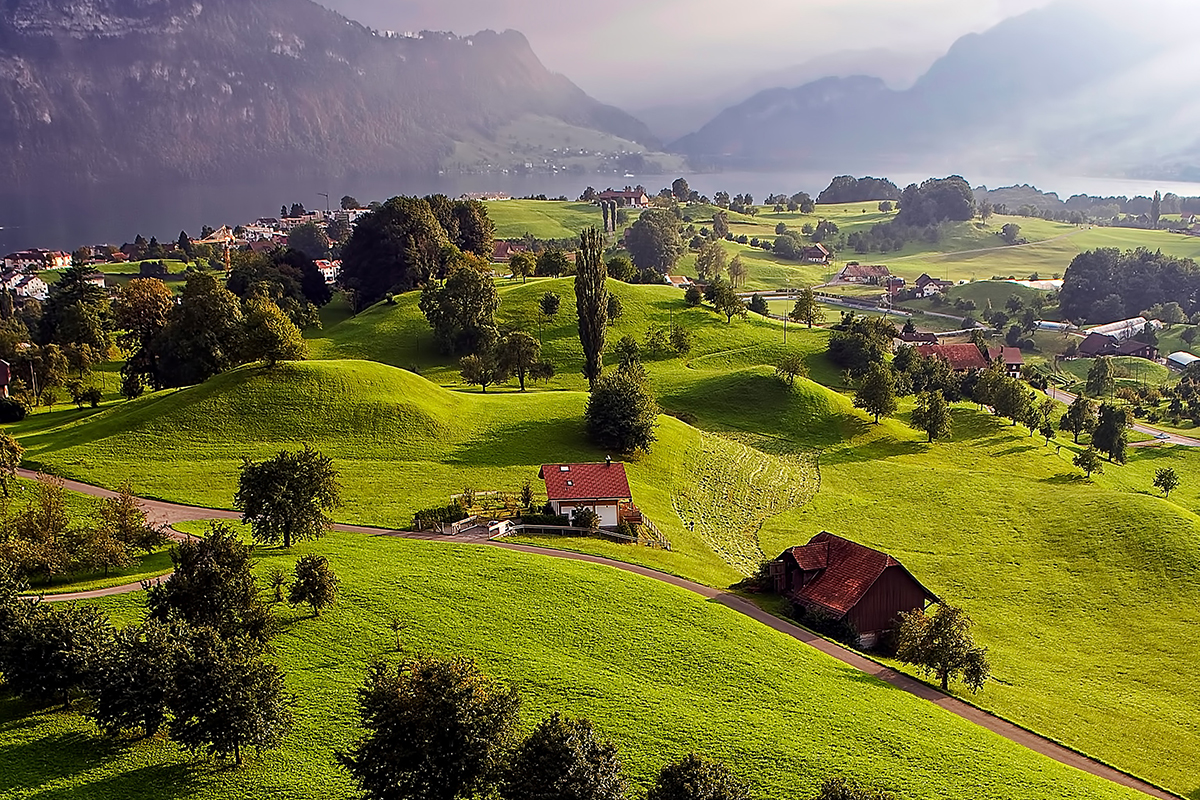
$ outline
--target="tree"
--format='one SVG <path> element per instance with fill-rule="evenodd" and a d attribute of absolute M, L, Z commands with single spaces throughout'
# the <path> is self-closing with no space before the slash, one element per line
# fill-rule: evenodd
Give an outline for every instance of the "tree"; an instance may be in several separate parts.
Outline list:
<path fill-rule="evenodd" d="M 699 287 L 693 285 L 688 287 L 685 293 L 685 302 L 687 306 L 693 308 L 701 305 L 703 298 L 703 294 Z"/>
<path fill-rule="evenodd" d="M 998 415 L 1008 418 L 1015 425 L 1028 419 L 1028 414 L 1032 400 L 1029 392 L 1020 381 L 1006 377 L 1001 377 L 997 382 L 991 399 L 994 410 Z"/>
<path fill-rule="evenodd" d="M 618 370 L 627 371 L 635 368 L 641 366 L 641 350 L 636 339 L 630 335 L 626 335 L 619 340 L 615 348 L 615 354 L 618 360 Z"/>
<path fill-rule="evenodd" d="M 67 504 L 67 497 L 63 479 L 40 474 L 32 496 L 24 509 L 7 521 L 4 540 L 0 540 L 0 544 L 6 552 L 0 563 L 8 562 L 24 577 L 40 575 L 49 580 L 55 576 L 69 571 L 75 567 L 74 558 L 79 545 L 77 532 L 73 527 Z"/>
<path fill-rule="evenodd" d="M 150 524 L 147 514 L 141 503 L 133 494 L 130 486 L 127 481 L 120 488 L 115 496 L 106 499 L 100 504 L 98 525 L 106 529 L 112 538 L 132 550 L 140 550 L 148 554 L 160 549 L 169 539 L 166 527 Z"/>
<path fill-rule="evenodd" d="M 576 508 L 572 514 L 570 521 L 572 527 L 594 532 L 599 530 L 600 526 L 600 518 L 596 511 L 590 508 L 580 506 Z"/>
<path fill-rule="evenodd" d="M 518 331 L 509 334 L 502 339 L 499 344 L 499 358 L 502 370 L 517 376 L 521 391 L 525 392 L 525 383 L 527 375 L 534 365 L 539 363 L 541 348 L 540 342 L 528 333 Z"/>
<path fill-rule="evenodd" d="M 331 243 L 326 231 L 313 222 L 306 222 L 291 229 L 288 235 L 287 242 L 288 247 L 302 253 L 311 259 L 318 260 L 327 258 L 329 254 Z"/>
<path fill-rule="evenodd" d="M 820 306 L 815 294 L 811 288 L 805 288 L 799 295 L 793 308 L 789 313 L 788 317 L 799 324 L 805 324 L 811 329 L 814 324 L 818 324 L 824 321 L 825 315 Z"/>
<path fill-rule="evenodd" d="M 537 260 L 533 255 L 527 252 L 517 252 L 512 255 L 509 262 L 510 268 L 514 277 L 520 277 L 523 284 L 525 283 L 527 278 L 535 274 L 537 266 Z"/>
<path fill-rule="evenodd" d="M 460 658 L 445 660 L 418 658 L 393 666 L 380 662 L 374 663 L 357 695 L 358 713 L 365 733 L 346 751 L 336 753 L 338 762 L 348 770 L 368 800 L 454 800 L 483 795 L 501 776 L 502 763 L 516 732 L 519 701 L 516 691 L 503 687 L 482 674 L 471 660 Z"/>
<path fill-rule="evenodd" d="M 88 690 L 94 701 L 87 714 L 107 736 L 115 736 L 128 731 L 139 731 L 144 738 L 154 737 L 166 721 L 168 696 L 173 689 L 174 657 L 174 643 L 169 628 L 161 623 L 150 621 L 116 631 L 112 646 L 106 649 L 88 680 Z"/>
<path fill-rule="evenodd" d="M 635 277 L 637 273 L 631 260 L 628 256 L 622 255 L 617 255 L 607 261 L 607 273 L 610 278 L 625 282 L 631 282 Z"/>
<path fill-rule="evenodd" d="M 1103 473 L 1103 465 L 1101 457 L 1094 447 L 1090 446 L 1086 449 L 1077 454 L 1073 460 L 1073 465 L 1085 471 L 1087 477 L 1090 479 L 1093 473 Z"/>
<path fill-rule="evenodd" d="M 718 239 L 723 239 L 730 233 L 728 212 L 723 210 L 715 213 L 713 219 L 713 234 Z M 728 205 L 728 201 L 726 201 L 726 206 Z M 717 205 L 721 205 L 718 201 Z M 718 196 L 723 193 L 718 193 Z"/>
<path fill-rule="evenodd" d="M 114 325 L 118 331 L 117 342 L 130 353 L 122 370 L 123 375 L 137 374 L 156 390 L 162 387 L 158 362 L 153 347 L 155 341 L 167 327 L 175 301 L 171 291 L 161 280 L 154 278 L 134 278 L 120 288 L 112 306 Z"/>
<path fill-rule="evenodd" d="M 542 315 L 548 319 L 553 319 L 558 313 L 561 306 L 561 297 L 553 292 L 546 292 L 541 297 L 539 301 L 539 307 Z"/>
<path fill-rule="evenodd" d="M 603 353 L 605 346 L 608 311 L 608 297 L 606 268 L 602 259 L 603 243 L 599 231 L 594 228 L 589 228 L 582 233 L 575 280 L 575 288 L 579 335 L 585 358 L 583 373 L 593 390 L 603 370 Z"/>
<path fill-rule="evenodd" d="M 646 800 L 749 800 L 750 794 L 747 786 L 733 776 L 724 764 L 707 760 L 693 753 L 680 760 L 664 766 L 646 796 Z"/>
<path fill-rule="evenodd" d="M 1021 229 L 1019 225 L 1015 223 L 1008 223 L 1001 227 L 1000 235 L 1004 242 L 1009 245 L 1014 245 L 1019 242 Z"/>
<path fill-rule="evenodd" d="M 1124 464 L 1128 438 L 1128 429 L 1130 425 L 1126 410 L 1110 404 L 1101 404 L 1099 411 L 1099 419 L 1092 436 L 1092 443 L 1095 448 L 1108 456 L 1110 462 Z"/>
<path fill-rule="evenodd" d="M 930 617 L 921 609 L 900 613 L 897 631 L 897 656 L 901 662 L 917 666 L 922 673 L 935 675 L 940 682 L 943 691 L 948 691 L 950 680 L 960 679 L 975 693 L 981 689 L 991 673 L 986 649 L 976 645 L 971 634 L 972 620 L 963 609 L 942 603 Z"/>
<path fill-rule="evenodd" d="M 262 296 L 257 296 L 246 302 L 244 319 L 245 333 L 243 338 L 244 358 L 248 361 L 262 361 L 269 370 L 282 361 L 297 361 L 307 359 L 308 349 L 300 330 L 283 312 L 275 302 Z"/>
<path fill-rule="evenodd" d="M 1153 229 L 1158 229 L 1160 223 L 1162 212 L 1162 197 L 1160 191 L 1155 191 L 1153 196 L 1150 214 L 1150 227 Z"/>
<path fill-rule="evenodd" d="M 1095 404 L 1083 395 L 1077 397 L 1070 405 L 1060 421 L 1060 430 L 1067 431 L 1073 434 L 1074 443 L 1078 444 L 1080 434 L 1089 433 L 1094 429 L 1096 422 L 1096 411 Z"/>
<path fill-rule="evenodd" d="M 541 722 L 516 750 L 511 759 L 500 789 L 500 796 L 505 800 L 624 800 L 626 789 L 616 748 L 611 742 L 597 738 L 591 723 L 587 719 L 572 720 L 556 713 Z"/>
<path fill-rule="evenodd" d="M 727 268 L 731 284 L 736 287 L 744 286 L 748 271 L 739 253 L 730 262 Z"/>
<path fill-rule="evenodd" d="M 642 380 L 626 371 L 622 370 L 601 377 L 592 391 L 585 410 L 586 429 L 591 439 L 601 447 L 625 453 L 641 450 L 647 451 L 656 438 L 654 431 L 660 409 L 648 385 Z"/>
<path fill-rule="evenodd" d="M 770 314 L 770 309 L 768 303 L 760 294 L 756 293 L 752 296 L 747 308 L 751 312 L 762 316 L 766 316 Z"/>
<path fill-rule="evenodd" d="M 74 264 L 62 272 L 51 290 L 49 299 L 45 302 L 40 323 L 41 341 L 54 344 L 86 357 L 79 365 L 81 372 L 87 371 L 91 363 L 104 357 L 111 344 L 109 329 L 110 303 L 105 289 L 90 282 L 92 267 Z"/>
<path fill-rule="evenodd" d="M 623 306 L 619 297 L 614 294 L 609 294 L 607 304 L 607 325 L 613 325 L 623 314 Z"/>
<path fill-rule="evenodd" d="M 257 463 L 245 458 L 240 470 L 239 487 L 234 499 L 235 508 L 242 512 L 242 522 L 251 526 L 256 541 L 273 544 L 281 542 L 284 548 L 290 548 L 295 541 L 321 538 L 330 528 L 333 522 L 327 514 L 340 505 L 340 484 L 331 459 L 306 445 L 303 450 L 295 452 L 281 451 L 276 457 Z"/>
<path fill-rule="evenodd" d="M 535 274 L 539 276 L 558 277 L 571 272 L 572 265 L 566 253 L 557 248 L 549 248 L 538 255 Z"/>
<path fill-rule="evenodd" d="M 1043 420 L 1038 429 L 1040 434 L 1045 438 L 1047 445 L 1054 436 L 1055 430 L 1053 426 L 1049 421 Z"/>
<path fill-rule="evenodd" d="M 219 757 L 233 757 L 235 764 L 241 765 L 244 748 L 253 747 L 258 752 L 278 747 L 291 728 L 293 700 L 284 692 L 283 676 L 279 668 L 260 659 L 261 646 L 243 638 L 226 639 L 210 628 L 197 628 L 181 633 L 175 655 L 174 684 L 168 694 L 168 707 L 171 713 L 170 736 L 182 746 L 194 752 L 202 749 Z"/>
<path fill-rule="evenodd" d="M 245 349 L 242 342 L 245 333 L 242 310 L 238 297 L 219 284 L 213 275 L 193 271 L 188 277 L 179 304 L 171 310 L 167 327 L 154 341 L 151 350 L 159 365 L 162 385 L 168 387 L 198 384 L 239 364 Z"/>
<path fill-rule="evenodd" d="M 113 630 L 107 619 L 99 610 L 89 606 L 70 605 L 53 608 L 38 601 L 16 601 L 22 604 L 15 617 L 7 626 L 0 649 L 0 668 L 7 688 L 24 699 L 39 702 L 61 701 L 64 706 L 69 706 L 73 694 L 84 688 L 89 677 L 96 669 L 113 641 Z"/>
<path fill-rule="evenodd" d="M 940 390 L 929 392 L 924 392 L 917 397 L 917 404 L 912 414 L 912 425 L 927 434 L 929 443 L 949 437 L 951 433 L 952 419 L 949 406 Z"/>
<path fill-rule="evenodd" d="M 681 356 L 685 355 L 691 351 L 692 347 L 692 341 L 690 331 L 677 324 L 673 324 L 670 331 L 669 338 L 671 349 Z"/>
<path fill-rule="evenodd" d="M 241 636 L 264 642 L 272 635 L 273 622 L 268 611 L 259 599 L 259 590 L 251 568 L 250 547 L 242 542 L 229 524 L 221 522 L 211 522 L 203 538 L 185 540 L 171 551 L 174 572 L 164 581 L 147 584 L 147 605 L 150 619 L 166 623 L 176 618 L 192 626 L 212 628 L 225 639 Z"/>
<path fill-rule="evenodd" d="M 854 400 L 855 407 L 863 409 L 874 418 L 877 425 L 881 416 L 891 416 L 897 409 L 895 376 L 890 368 L 884 364 L 872 363 L 857 389 Z"/>
<path fill-rule="evenodd" d="M 341 198 L 340 203 L 340 208 L 343 210 L 356 210 L 362 208 L 362 206 L 357 199 L 352 196 L 346 195 Z"/>
<path fill-rule="evenodd" d="M 662 274 L 668 274 L 683 254 L 684 246 L 679 234 L 678 225 L 674 216 L 668 211 L 660 209 L 651 209 L 642 213 L 640 217 L 630 228 L 626 236 L 626 246 L 629 250 L 634 264 L 639 270 L 652 270 Z"/>
<path fill-rule="evenodd" d="M 357 311 L 379 302 L 387 292 L 406 292 L 423 285 L 438 274 L 442 248 L 451 241 L 426 199 L 395 197 L 358 219 L 354 232 L 343 246 L 341 282 L 350 292 Z"/>
<path fill-rule="evenodd" d="M 865 788 L 855 783 L 847 781 L 841 778 L 830 778 L 823 782 L 821 790 L 815 800 L 896 800 L 895 795 L 889 792 L 881 791 Z"/>
<path fill-rule="evenodd" d="M 307 555 L 299 559 L 294 568 L 294 581 L 291 586 L 288 601 L 293 606 L 303 603 L 308 603 L 313 610 L 313 616 L 319 616 L 323 608 L 333 604 L 336 600 L 340 582 L 324 556 Z"/>
<path fill-rule="evenodd" d="M 717 278 L 712 284 L 713 294 L 712 301 L 716 310 L 727 317 L 727 324 L 729 324 L 734 316 L 743 316 L 747 313 L 744 303 L 730 284 Z"/>
<path fill-rule="evenodd" d="M 792 387 L 797 377 L 803 378 L 808 376 L 808 371 L 807 366 L 802 356 L 797 353 L 792 353 L 785 357 L 776 368 L 775 372 L 776 376 L 785 382 L 787 386 Z"/>
<path fill-rule="evenodd" d="M 10 496 L 10 489 L 16 482 L 16 475 L 24 454 L 24 448 L 8 432 L 0 432 L 0 488 L 6 498 Z"/>
<path fill-rule="evenodd" d="M 451 354 L 476 352 L 487 342 L 495 339 L 495 315 L 500 302 L 494 283 L 490 276 L 470 266 L 462 266 L 453 271 L 441 287 L 430 282 L 422 292 L 419 305 L 433 331 L 435 340 L 443 351 Z"/>
<path fill-rule="evenodd" d="M 718 239 L 705 244 L 701 249 L 696 258 L 696 268 L 699 279 L 704 282 L 720 276 L 725 272 L 727 265 L 727 252 Z"/>
<path fill-rule="evenodd" d="M 1179 486 L 1180 480 L 1173 468 L 1158 468 L 1152 485 L 1163 492 L 1165 498 L 1169 498 L 1170 493 Z"/>

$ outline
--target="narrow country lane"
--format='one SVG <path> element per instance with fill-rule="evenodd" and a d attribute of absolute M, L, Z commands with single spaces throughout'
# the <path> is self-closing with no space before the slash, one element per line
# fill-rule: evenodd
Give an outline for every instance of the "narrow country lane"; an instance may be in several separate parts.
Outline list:
<path fill-rule="evenodd" d="M 680 588 L 722 605 L 801 642 L 849 666 L 939 707 L 1013 742 L 1061 763 L 1162 800 L 1181 800 L 1178 796 L 1088 757 L 940 691 L 907 675 L 882 665 L 767 612 L 743 597 L 641 566 L 569 551 L 489 540 L 485 535 L 452 537 L 429 533 L 420 533 L 338 524 L 333 529 L 341 532 L 458 544 L 494 546 L 509 551 L 601 565 L 655 580 Z M 189 506 L 153 500 L 141 500 L 155 521 L 170 523 L 219 519 L 240 519 L 238 512 Z M 87 600 L 136 592 L 142 589 L 140 582 L 88 592 L 45 596 L 47 602 Z M 89 496 L 107 498 L 115 495 L 113 491 L 74 481 L 66 481 L 66 488 Z M 36 473 L 20 469 L 21 478 L 36 478 Z"/>
<path fill-rule="evenodd" d="M 1128 446 L 1133 447 L 1144 447 L 1162 444 L 1172 444 L 1187 447 L 1200 447 L 1200 440 L 1163 430 L 1139 423 L 1134 423 L 1131 427 L 1137 432 L 1154 437 L 1153 441 L 1134 443 Z M 1073 403 L 1077 396 L 1051 386 L 1046 389 L 1047 397 L 1068 404 Z"/>

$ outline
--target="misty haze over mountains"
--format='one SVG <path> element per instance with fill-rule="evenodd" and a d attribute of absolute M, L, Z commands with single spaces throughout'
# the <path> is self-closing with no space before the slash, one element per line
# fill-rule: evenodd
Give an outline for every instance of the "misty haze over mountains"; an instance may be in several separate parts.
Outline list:
<path fill-rule="evenodd" d="M 994 185 L 1039 181 L 1039 176 L 1101 176 L 1200 181 L 1200 109 L 1195 9 L 1181 2 L 1154 0 L 1140 5 L 1004 0 L 969 5 L 943 0 L 904 4 L 867 0 L 815 4 L 802 10 L 766 0 L 761 12 L 779 17 L 768 29 L 703 0 L 686 6 L 613 0 L 605 19 L 580 25 L 580 9 L 543 0 L 384 3 L 377 0 L 325 0 L 338 11 L 361 12 L 374 29 L 307 0 L 11 0 L 0 7 L 0 137 L 0 229 L 35 225 L 70 230 L 81 213 L 74 200 L 91 196 L 126 198 L 114 206 L 176 209 L 168 224 L 199 213 L 183 209 L 184 185 L 237 186 L 236 198 L 352 193 L 399 193 L 418 179 L 423 191 L 579 192 L 587 185 L 642 183 L 653 190 L 681 172 L 766 170 L 779 179 L 772 191 L 818 190 L 835 173 L 925 175 L 957 173 Z M 487 24 L 503 31 L 508 20 L 534 24 L 533 44 L 516 31 L 476 33 Z M 453 23 L 457 34 L 419 33 L 418 22 Z M 203 204 L 221 204 L 226 193 L 205 190 Z M 547 44 L 552 70 L 542 63 L 539 43 Z M 592 95 L 572 82 L 578 72 Z M 623 109 L 601 102 L 622 97 Z"/>

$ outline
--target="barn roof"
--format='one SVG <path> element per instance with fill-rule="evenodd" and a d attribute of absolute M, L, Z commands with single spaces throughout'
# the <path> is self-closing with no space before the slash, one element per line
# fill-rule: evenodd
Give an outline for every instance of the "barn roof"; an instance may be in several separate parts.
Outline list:
<path fill-rule="evenodd" d="M 552 501 L 608 499 L 631 500 L 632 496 L 623 464 L 606 462 L 602 463 L 568 464 L 550 464 L 542 466 L 538 476 L 546 482 L 548 499 Z"/>
<path fill-rule="evenodd" d="M 917 348 L 921 355 L 926 357 L 933 356 L 941 358 L 947 362 L 952 370 L 959 371 L 987 368 L 987 363 L 978 347 L 973 344 L 951 344 L 947 345 L 922 345 Z"/>
<path fill-rule="evenodd" d="M 882 278 L 890 276 L 890 271 L 887 266 L 877 265 L 870 265 L 852 264 L 845 267 L 843 271 L 843 276 L 849 278 Z M 821 245 L 817 245 L 824 254 L 828 254 L 828 250 Z"/>
<path fill-rule="evenodd" d="M 792 557 L 803 571 L 822 571 L 813 581 L 793 593 L 792 598 L 801 603 L 821 608 L 838 616 L 844 615 L 857 605 L 888 568 L 902 569 L 925 593 L 929 599 L 936 601 L 937 597 L 912 576 L 899 561 L 884 553 L 827 532 L 821 532 L 806 545 L 792 548 L 784 553 L 780 558 Z"/>

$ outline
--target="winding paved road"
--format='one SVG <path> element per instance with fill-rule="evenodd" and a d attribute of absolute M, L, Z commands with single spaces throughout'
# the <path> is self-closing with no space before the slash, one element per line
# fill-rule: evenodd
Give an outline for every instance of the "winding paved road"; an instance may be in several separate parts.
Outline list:
<path fill-rule="evenodd" d="M 1154 437 L 1152 441 L 1133 443 L 1128 446 L 1133 447 L 1145 447 L 1163 444 L 1172 444 L 1187 447 L 1200 447 L 1200 440 L 1156 428 L 1136 422 L 1131 427 L 1137 432 Z M 1046 389 L 1046 394 L 1052 399 L 1068 404 L 1073 403 L 1077 396 L 1051 386 Z"/>
<path fill-rule="evenodd" d="M 337 531 L 377 536 L 467 544 L 489 545 L 510 551 L 602 565 L 669 584 L 723 605 L 775 630 L 785 634 L 849 666 L 940 707 L 1011 741 L 1061 763 L 1162 800 L 1181 800 L 1178 796 L 1081 754 L 942 692 L 905 674 L 879 664 L 769 613 L 743 597 L 641 566 L 568 551 L 488 540 L 486 535 L 447 536 L 338 524 L 333 527 Z M 218 519 L 241 519 L 237 512 L 188 506 L 153 500 L 141 500 L 154 521 L 167 524 Z M 47 602 L 86 600 L 135 592 L 142 589 L 140 582 L 96 591 L 44 596 Z M 73 481 L 66 481 L 67 489 L 102 499 L 115 496 L 113 491 Z M 36 473 L 20 469 L 20 477 L 37 478 Z"/>

